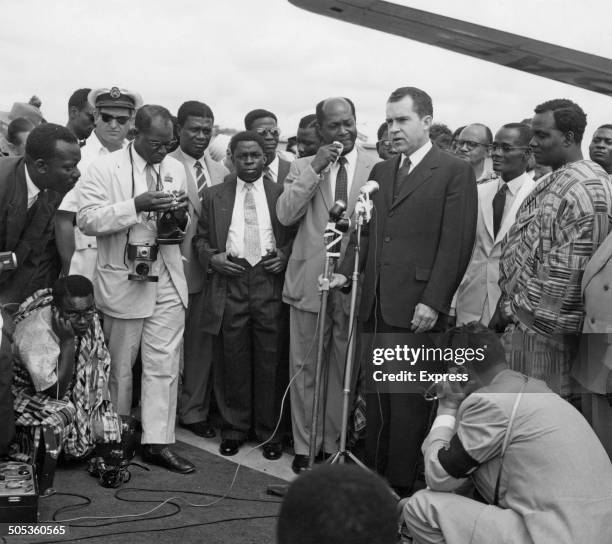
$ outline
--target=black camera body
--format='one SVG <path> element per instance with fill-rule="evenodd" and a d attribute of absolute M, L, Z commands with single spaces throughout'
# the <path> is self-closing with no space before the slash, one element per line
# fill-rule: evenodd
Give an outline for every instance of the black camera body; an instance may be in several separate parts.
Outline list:
<path fill-rule="evenodd" d="M 144 243 L 129 243 L 127 247 L 127 256 L 130 261 L 133 272 L 128 274 L 128 280 L 144 282 L 158 282 L 158 276 L 151 274 L 152 268 L 152 263 L 157 260 L 158 250 L 157 246 Z"/>
<path fill-rule="evenodd" d="M 17 267 L 17 258 L 14 252 L 7 251 L 5 252 L 0 252 L 0 263 L 4 271 L 11 270 L 15 270 Z"/>
<path fill-rule="evenodd" d="M 173 210 L 168 210 L 159 214 L 156 223 L 157 234 L 156 243 L 162 245 L 175 245 L 180 244 L 183 242 L 185 235 L 185 221 L 177 219 L 177 213 Z M 174 200 L 174 204 L 178 204 L 178 199 L 176 191 L 169 192 L 169 196 L 172 196 Z"/>

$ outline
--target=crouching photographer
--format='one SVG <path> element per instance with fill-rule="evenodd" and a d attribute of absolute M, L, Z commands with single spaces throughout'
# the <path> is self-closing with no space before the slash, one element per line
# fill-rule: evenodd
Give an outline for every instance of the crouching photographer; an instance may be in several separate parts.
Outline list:
<path fill-rule="evenodd" d="M 135 115 L 136 138 L 132 144 L 93 163 L 78 188 L 79 208 L 76 222 L 83 233 L 97 237 L 98 257 L 94 285 L 97 303 L 104 316 L 104 329 L 111 355 L 110 388 L 111 398 L 121 416 L 130 415 L 132 403 L 132 366 L 140 347 L 142 363 L 141 403 L 143 460 L 180 473 L 194 472 L 195 468 L 189 461 L 178 456 L 170 447 L 174 440 L 180 348 L 188 297 L 181 252 L 179 245 L 188 221 L 185 170 L 181 163 L 166 154 L 174 143 L 171 116 L 166 108 L 145 104 Z"/>
<path fill-rule="evenodd" d="M 446 382 L 439 390 L 437 416 L 422 447 L 428 488 L 401 502 L 403 520 L 416 543 L 479 543 L 503 542 L 520 544 L 541 543 L 612 542 L 612 526 L 608 520 L 612 509 L 612 465 L 597 437 L 579 412 L 539 380 L 527 377 L 507 368 L 503 349 L 496 334 L 475 322 L 448 332 L 449 347 L 483 349 L 486 355 L 483 361 L 466 363 L 460 370 L 469 374 L 468 383 Z M 468 478 L 486 503 L 452 493 L 465 484 Z"/>

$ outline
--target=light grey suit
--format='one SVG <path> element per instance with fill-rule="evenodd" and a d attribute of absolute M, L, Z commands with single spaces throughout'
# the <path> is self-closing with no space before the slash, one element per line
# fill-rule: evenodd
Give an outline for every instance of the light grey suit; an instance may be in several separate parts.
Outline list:
<path fill-rule="evenodd" d="M 200 313 L 198 309 L 202 301 L 206 286 L 206 272 L 202 268 L 192 247 L 192 240 L 196 232 L 201 210 L 201 201 L 192 167 L 193 159 L 185 154 L 180 147 L 168 155 L 183 163 L 185 168 L 191 221 L 187 229 L 182 247 L 185 274 L 189 295 L 189 301 L 186 313 L 184 339 L 183 385 L 179 402 L 179 418 L 182 424 L 191 424 L 207 420 L 212 386 L 210 376 L 212 365 L 212 336 L 201 330 L 198 317 Z M 208 172 L 207 181 L 212 185 L 221 184 L 228 171 L 222 164 L 213 160 L 207 150 L 199 161 L 204 164 Z"/>
<path fill-rule="evenodd" d="M 320 307 L 320 298 L 318 288 L 318 276 L 323 273 L 326 253 L 323 236 L 329 217 L 329 210 L 335 201 L 328 173 L 316 174 L 310 165 L 312 157 L 295 160 L 284 183 L 284 191 L 277 201 L 277 213 L 280 222 L 287 226 L 300 223 L 286 270 L 283 299 L 290 307 L 290 372 L 291 378 L 300 372 L 291 389 L 291 407 L 295 454 L 306 455 L 308 451 L 316 354 L 316 341 L 317 313 Z M 320 404 L 325 405 L 325 436 L 317 436 L 317 448 L 322 444 L 325 451 L 331 453 L 335 451 L 341 423 L 342 384 L 348 337 L 350 296 L 334 289 L 329 296 L 326 328 L 327 378 L 327 394 Z M 358 150 L 357 160 L 348 198 L 347 212 L 349 216 L 353 214 L 360 187 L 368 180 L 371 169 L 377 161 Z M 348 243 L 348 233 L 343 236 L 340 262 L 343 257 Z"/>

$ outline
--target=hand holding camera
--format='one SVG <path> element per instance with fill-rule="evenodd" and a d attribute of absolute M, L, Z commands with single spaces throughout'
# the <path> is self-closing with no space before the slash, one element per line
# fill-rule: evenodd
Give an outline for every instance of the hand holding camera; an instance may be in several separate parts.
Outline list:
<path fill-rule="evenodd" d="M 316 173 L 319 174 L 332 163 L 335 162 L 342 153 L 343 147 L 339 142 L 333 142 L 333 143 L 319 147 L 316 155 L 311 163 L 311 166 Z"/>
<path fill-rule="evenodd" d="M 163 191 L 148 191 L 137 196 L 134 199 L 135 208 L 137 213 L 142 212 L 163 212 L 172 209 L 172 207 L 177 205 L 177 200 L 174 194 Z"/>

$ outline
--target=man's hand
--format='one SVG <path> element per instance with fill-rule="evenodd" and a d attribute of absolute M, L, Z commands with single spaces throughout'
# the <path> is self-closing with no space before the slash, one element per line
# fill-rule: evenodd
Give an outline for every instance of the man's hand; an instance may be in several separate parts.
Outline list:
<path fill-rule="evenodd" d="M 438 311 L 437 311 L 422 303 L 420 303 L 416 306 L 413 318 L 411 322 L 411 330 L 415 333 L 422 333 L 431 330 L 434 326 L 438 318 Z"/>
<path fill-rule="evenodd" d="M 137 196 L 134 199 L 135 208 L 137 213 L 142 212 L 166 211 L 172 209 L 173 209 L 174 197 L 165 192 L 159 191 L 148 191 Z M 185 205 L 180 207 L 186 207 L 187 203 L 185 201 Z"/>
<path fill-rule="evenodd" d="M 338 147 L 333 144 L 328 144 L 320 147 L 311 163 L 311 166 L 316 173 L 318 174 L 327 167 L 330 163 L 335 161 L 338 157 L 340 151 Z"/>
<path fill-rule="evenodd" d="M 69 320 L 62 317 L 59 311 L 56 307 L 53 307 L 52 312 L 52 326 L 53 330 L 60 340 L 60 344 L 73 340 L 76 335 L 72 326 Z"/>
<path fill-rule="evenodd" d="M 281 250 L 277 249 L 276 252 L 276 256 L 263 260 L 263 266 L 266 271 L 271 273 L 278 274 L 282 272 L 286 269 L 288 259 L 285 255 Z"/>
<path fill-rule="evenodd" d="M 333 273 L 331 278 L 329 282 L 329 289 L 339 288 L 345 286 L 349 281 L 347 277 L 341 274 L 337 273 Z M 325 280 L 324 275 L 320 275 L 318 278 L 318 284 L 319 290 L 322 290 Z"/>
<path fill-rule="evenodd" d="M 170 209 L 172 210 L 187 209 L 189 203 L 188 196 L 184 190 L 180 190 L 175 192 L 176 202 L 172 205 Z"/>
<path fill-rule="evenodd" d="M 447 414 L 454 415 L 465 398 L 466 394 L 463 388 L 459 384 L 459 382 L 452 382 L 442 381 L 437 384 L 438 408 L 437 415 Z"/>
<path fill-rule="evenodd" d="M 238 264 L 232 262 L 228 260 L 226 252 L 213 255 L 210 260 L 210 265 L 214 271 L 221 274 L 235 277 L 241 275 L 245 271 L 244 267 Z"/>

